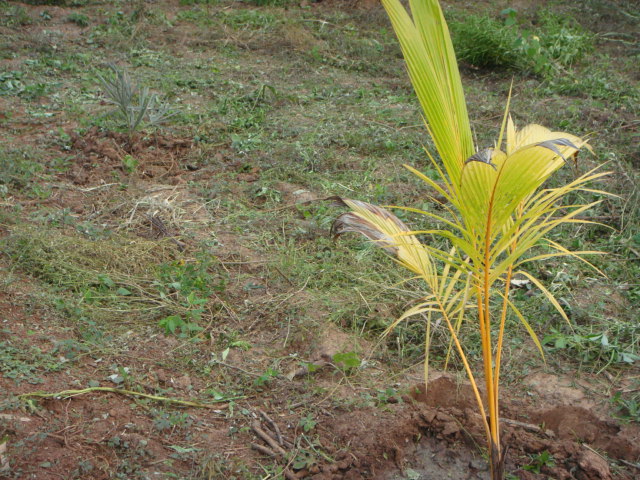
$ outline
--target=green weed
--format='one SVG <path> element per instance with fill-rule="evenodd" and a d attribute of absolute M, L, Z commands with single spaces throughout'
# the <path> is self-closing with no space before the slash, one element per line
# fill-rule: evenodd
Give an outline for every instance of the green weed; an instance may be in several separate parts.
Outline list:
<path fill-rule="evenodd" d="M 25 86 L 22 80 L 23 74 L 19 71 L 10 71 L 6 72 L 0 72 L 0 95 L 18 95 L 25 90 Z"/>
<path fill-rule="evenodd" d="M 212 16 L 207 9 L 198 8 L 194 8 L 189 10 L 182 10 L 178 13 L 177 18 L 178 20 L 193 23 L 203 27 L 210 27 L 214 24 L 215 20 Z"/>
<path fill-rule="evenodd" d="M 84 14 L 73 12 L 67 17 L 67 21 L 68 21 L 77 25 L 84 28 L 90 25 L 90 20 L 88 16 Z"/>
<path fill-rule="evenodd" d="M 301 426 L 304 432 L 307 433 L 314 429 L 316 427 L 317 423 L 313 414 L 308 414 L 300 419 L 299 422 L 299 426 Z"/>
<path fill-rule="evenodd" d="M 501 12 L 504 18 L 500 20 L 484 15 L 464 15 L 464 20 L 451 22 L 451 30 L 455 49 L 459 59 L 476 67 L 509 69 L 535 73 L 544 76 L 550 75 L 560 67 L 568 67 L 582 59 L 593 50 L 593 35 L 582 28 L 569 17 L 556 15 L 548 11 L 543 11 L 540 15 L 539 25 L 534 29 L 528 29 L 519 24 L 517 11 L 511 7 Z"/>
<path fill-rule="evenodd" d="M 568 355 L 576 356 L 583 363 L 600 365 L 604 368 L 610 365 L 621 364 L 632 364 L 640 360 L 640 355 L 634 347 L 634 343 L 638 337 L 637 327 L 633 325 L 628 326 L 632 331 L 625 332 L 625 326 L 620 324 L 620 330 L 614 332 L 610 329 L 616 324 L 611 321 L 607 323 L 609 330 L 598 332 L 593 332 L 587 327 L 578 327 L 568 334 L 552 327 L 550 333 L 543 338 L 542 343 L 556 351 L 567 351 Z M 631 342 L 626 344 L 625 339 Z"/>
<path fill-rule="evenodd" d="M 628 395 L 621 392 L 616 392 L 611 399 L 611 403 L 617 410 L 617 417 L 627 422 L 633 422 L 640 423 L 640 394 L 634 394 Z"/>
<path fill-rule="evenodd" d="M 469 15 L 461 22 L 451 22 L 450 27 L 453 41 L 457 56 L 461 61 L 470 63 L 475 66 L 489 68 L 514 68 L 520 65 L 522 61 L 516 43 L 516 39 L 511 29 L 505 27 L 501 21 L 487 16 Z"/>
<path fill-rule="evenodd" d="M 17 383 L 26 382 L 32 384 L 42 383 L 41 375 L 50 372 L 55 372 L 60 370 L 64 367 L 63 363 L 53 355 L 57 352 L 55 349 L 51 353 L 43 352 L 39 347 L 32 345 L 25 339 L 20 339 L 16 337 L 12 337 L 5 341 L 0 342 L 0 373 L 6 378 L 12 379 Z"/>
<path fill-rule="evenodd" d="M 222 13 L 222 19 L 224 23 L 235 29 L 248 29 L 261 30 L 272 29 L 278 23 L 279 19 L 277 15 L 262 10 L 248 9 L 241 9 Z"/>
<path fill-rule="evenodd" d="M 134 172 L 137 169 L 139 162 L 136 158 L 131 155 L 127 155 L 123 156 L 122 161 L 123 168 L 126 172 L 130 174 Z"/>
<path fill-rule="evenodd" d="M 295 470 L 299 470 L 313 468 L 313 466 L 318 464 L 320 459 L 318 456 L 311 451 L 307 450 L 303 450 L 297 454 L 293 460 L 292 466 Z"/>
<path fill-rule="evenodd" d="M 7 9 L 2 12 L 3 13 L 2 24 L 9 27 L 22 26 L 26 26 L 32 24 L 34 20 L 23 6 L 18 5 L 14 5 Z"/>
<path fill-rule="evenodd" d="M 172 430 L 177 428 L 182 429 L 190 428 L 195 423 L 191 417 L 187 412 L 158 410 L 154 408 L 149 412 L 153 418 L 154 429 L 161 431 Z"/>
<path fill-rule="evenodd" d="M 382 407 L 386 406 L 390 403 L 397 403 L 400 401 L 402 401 L 398 391 L 391 387 L 384 389 L 377 389 L 372 393 L 368 392 L 361 394 L 361 396 L 365 406 Z"/>
<path fill-rule="evenodd" d="M 340 353 L 336 353 L 332 358 L 333 363 L 339 368 L 345 372 L 349 372 L 354 370 L 360 367 L 362 363 L 361 359 L 359 357 L 355 352 L 351 351 L 351 352 Z"/>
<path fill-rule="evenodd" d="M 623 77 L 605 69 L 609 61 L 605 58 L 598 58 L 598 62 L 603 64 L 604 68 L 593 71 L 569 72 L 561 76 L 550 77 L 539 87 L 542 94 L 559 94 L 578 97 L 583 97 L 600 100 L 606 100 L 628 108 L 640 101 L 640 90 L 632 85 Z"/>
<path fill-rule="evenodd" d="M 259 387 L 263 387 L 271 382 L 280 375 L 280 372 L 275 369 L 271 368 L 267 368 L 261 375 L 254 379 L 254 386 Z"/>
<path fill-rule="evenodd" d="M 166 333 L 175 334 L 179 331 L 180 335 L 184 337 L 192 336 L 203 329 L 201 322 L 207 299 L 214 291 L 220 292 L 224 291 L 227 283 L 226 275 L 209 273 L 214 261 L 210 255 L 203 253 L 198 255 L 193 262 L 176 261 L 160 265 L 158 277 L 154 284 L 158 290 L 161 299 L 177 303 L 181 308 L 181 313 L 167 316 L 159 320 L 159 326 L 164 329 Z"/>
<path fill-rule="evenodd" d="M 104 445 L 108 447 L 114 451 L 118 458 L 118 463 L 112 474 L 114 478 L 122 480 L 141 479 L 145 477 L 142 465 L 148 462 L 151 455 L 150 451 L 146 447 L 149 440 L 143 439 L 137 441 L 129 440 L 118 435 L 116 435 L 106 440 L 103 440 Z"/>
<path fill-rule="evenodd" d="M 224 291 L 227 281 L 225 276 L 213 276 L 208 270 L 215 264 L 215 260 L 209 255 L 205 253 L 197 255 L 195 260 L 190 262 L 180 260 L 167 263 L 160 266 L 158 276 L 155 284 L 163 297 L 168 297 L 173 295 L 177 295 L 185 298 L 192 294 L 205 297 L 216 291 L 220 292 Z"/>
<path fill-rule="evenodd" d="M 0 198 L 17 193 L 21 193 L 33 198 L 47 198 L 50 192 L 46 186 L 41 186 L 38 180 L 47 178 L 45 174 L 45 168 L 42 163 L 37 161 L 35 153 L 24 149 L 5 149 L 0 144 Z"/>
<path fill-rule="evenodd" d="M 595 36 L 584 28 L 570 16 L 566 15 L 556 14 L 549 10 L 543 10 L 539 15 L 541 36 L 540 34 L 540 43 L 541 49 L 545 56 L 563 66 L 569 67 L 585 58 L 585 56 L 592 53 L 594 49 L 594 40 Z"/>
<path fill-rule="evenodd" d="M 538 454 L 531 457 L 531 462 L 523 467 L 524 470 L 539 474 L 543 473 L 543 470 L 545 467 L 552 468 L 556 465 L 553 456 L 546 450 Z"/>

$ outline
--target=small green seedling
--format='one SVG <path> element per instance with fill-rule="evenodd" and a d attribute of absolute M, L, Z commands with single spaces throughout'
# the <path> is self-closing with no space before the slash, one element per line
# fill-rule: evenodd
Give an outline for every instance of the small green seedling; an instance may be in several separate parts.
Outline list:
<path fill-rule="evenodd" d="M 122 165 L 125 172 L 129 174 L 133 173 L 137 168 L 139 164 L 139 161 L 134 157 L 130 155 L 125 155 L 122 159 Z"/>
<path fill-rule="evenodd" d="M 531 457 L 532 462 L 527 465 L 523 466 L 524 470 L 532 472 L 538 474 L 542 473 L 543 467 L 552 468 L 556 465 L 553 456 L 546 450 Z"/>
<path fill-rule="evenodd" d="M 335 354 L 332 358 L 333 364 L 337 366 L 341 370 L 345 372 L 349 372 L 360 367 L 362 363 L 360 359 L 356 353 L 352 351 L 348 352 Z"/>
<path fill-rule="evenodd" d="M 306 434 L 307 433 L 314 429 L 316 427 L 317 423 L 317 422 L 311 413 L 306 416 L 301 418 L 299 422 L 299 427 L 300 425 L 303 429 Z"/>

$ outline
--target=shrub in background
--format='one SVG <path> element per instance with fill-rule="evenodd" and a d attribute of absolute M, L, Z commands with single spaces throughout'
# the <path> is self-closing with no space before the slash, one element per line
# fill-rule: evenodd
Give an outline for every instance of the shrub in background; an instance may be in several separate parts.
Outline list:
<path fill-rule="evenodd" d="M 484 15 L 465 15 L 463 21 L 451 21 L 451 30 L 454 48 L 459 59 L 476 67 L 493 69 L 498 68 L 528 72 L 544 76 L 580 61 L 585 55 L 593 50 L 594 36 L 585 30 L 569 17 L 563 17 L 544 10 L 539 13 L 539 25 L 535 30 L 525 28 L 518 23 L 517 11 L 511 7 L 500 12 L 504 19 L 500 20 Z"/>

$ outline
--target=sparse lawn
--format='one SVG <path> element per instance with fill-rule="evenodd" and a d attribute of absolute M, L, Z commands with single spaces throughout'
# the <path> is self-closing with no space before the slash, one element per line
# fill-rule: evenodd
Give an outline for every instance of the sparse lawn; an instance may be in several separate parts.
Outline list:
<path fill-rule="evenodd" d="M 399 478 L 465 478 L 471 468 L 485 475 L 480 422 L 469 413 L 470 395 L 441 328 L 433 329 L 433 386 L 421 391 L 424 327 L 420 321 L 405 323 L 383 342 L 378 335 L 420 295 L 385 255 L 355 236 L 332 240 L 330 226 L 341 210 L 326 198 L 337 195 L 387 205 L 407 205 L 447 215 L 445 209 L 401 164 L 406 163 L 430 174 L 423 147 L 432 151 L 392 30 L 381 7 L 370 2 L 334 2 L 166 0 L 156 1 L 45 0 L 0 4 L 0 478 L 140 479 Z M 545 364 L 516 318 L 509 319 L 510 343 L 505 346 L 503 400 L 509 451 L 507 469 L 512 478 L 601 478 L 634 479 L 640 463 L 640 333 L 639 106 L 640 11 L 634 1 L 520 2 L 516 10 L 505 10 L 506 2 L 444 2 L 458 52 L 478 145 L 488 142 L 499 128 L 504 100 L 513 81 L 512 111 L 517 124 L 536 123 L 590 137 L 595 155 L 580 154 L 577 167 L 581 173 L 604 162 L 612 174 L 601 187 L 615 194 L 587 213 L 598 224 L 556 233 L 568 248 L 607 252 L 589 259 L 606 277 L 576 260 L 547 261 L 536 273 L 570 313 L 570 326 L 530 283 L 511 294 L 545 345 Z M 156 94 L 145 117 L 134 126 L 108 98 L 101 78 L 115 78 L 114 68 L 140 87 L 133 108 Z M 480 346 L 472 328 L 461 332 L 472 346 L 471 359 L 480 363 Z M 25 394 L 85 390 L 52 398 Z M 584 203 L 600 198 L 599 194 L 584 192 Z M 397 211 L 409 225 L 416 217 Z"/>

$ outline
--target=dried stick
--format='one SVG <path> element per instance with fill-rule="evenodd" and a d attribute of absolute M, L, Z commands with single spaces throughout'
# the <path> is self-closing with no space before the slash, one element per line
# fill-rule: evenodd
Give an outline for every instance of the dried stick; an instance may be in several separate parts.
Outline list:
<path fill-rule="evenodd" d="M 510 419 L 503 418 L 500 420 L 505 423 L 520 427 L 528 431 L 545 435 L 549 437 L 555 437 L 554 431 L 549 430 L 545 430 L 540 427 L 536 425 L 518 421 Z"/>
<path fill-rule="evenodd" d="M 186 406 L 199 408 L 220 409 L 224 409 L 228 407 L 228 403 L 206 404 L 178 399 L 170 397 L 165 397 L 127 390 L 108 387 L 92 387 L 80 390 L 66 390 L 54 393 L 40 392 L 34 392 L 23 394 L 18 396 L 19 399 L 25 399 L 30 397 L 47 398 L 67 398 L 79 395 L 95 392 L 106 392 L 115 393 L 128 396 L 134 396 L 146 398 L 157 401 Z"/>
<path fill-rule="evenodd" d="M 286 456 L 286 451 L 279 445 L 277 441 L 270 436 L 262 429 L 258 421 L 252 421 L 251 426 L 252 430 L 274 450 L 278 454 L 282 456 Z"/>
<path fill-rule="evenodd" d="M 255 443 L 251 443 L 251 448 L 255 450 L 260 451 L 259 452 L 271 457 L 277 457 L 277 454 L 273 452 L 273 451 L 266 447 Z"/>
<path fill-rule="evenodd" d="M 284 446 L 284 441 L 279 428 L 277 424 L 263 411 L 262 410 L 258 410 L 258 411 L 261 415 L 269 424 L 273 430 L 275 432 L 278 443 L 282 446 Z"/>

